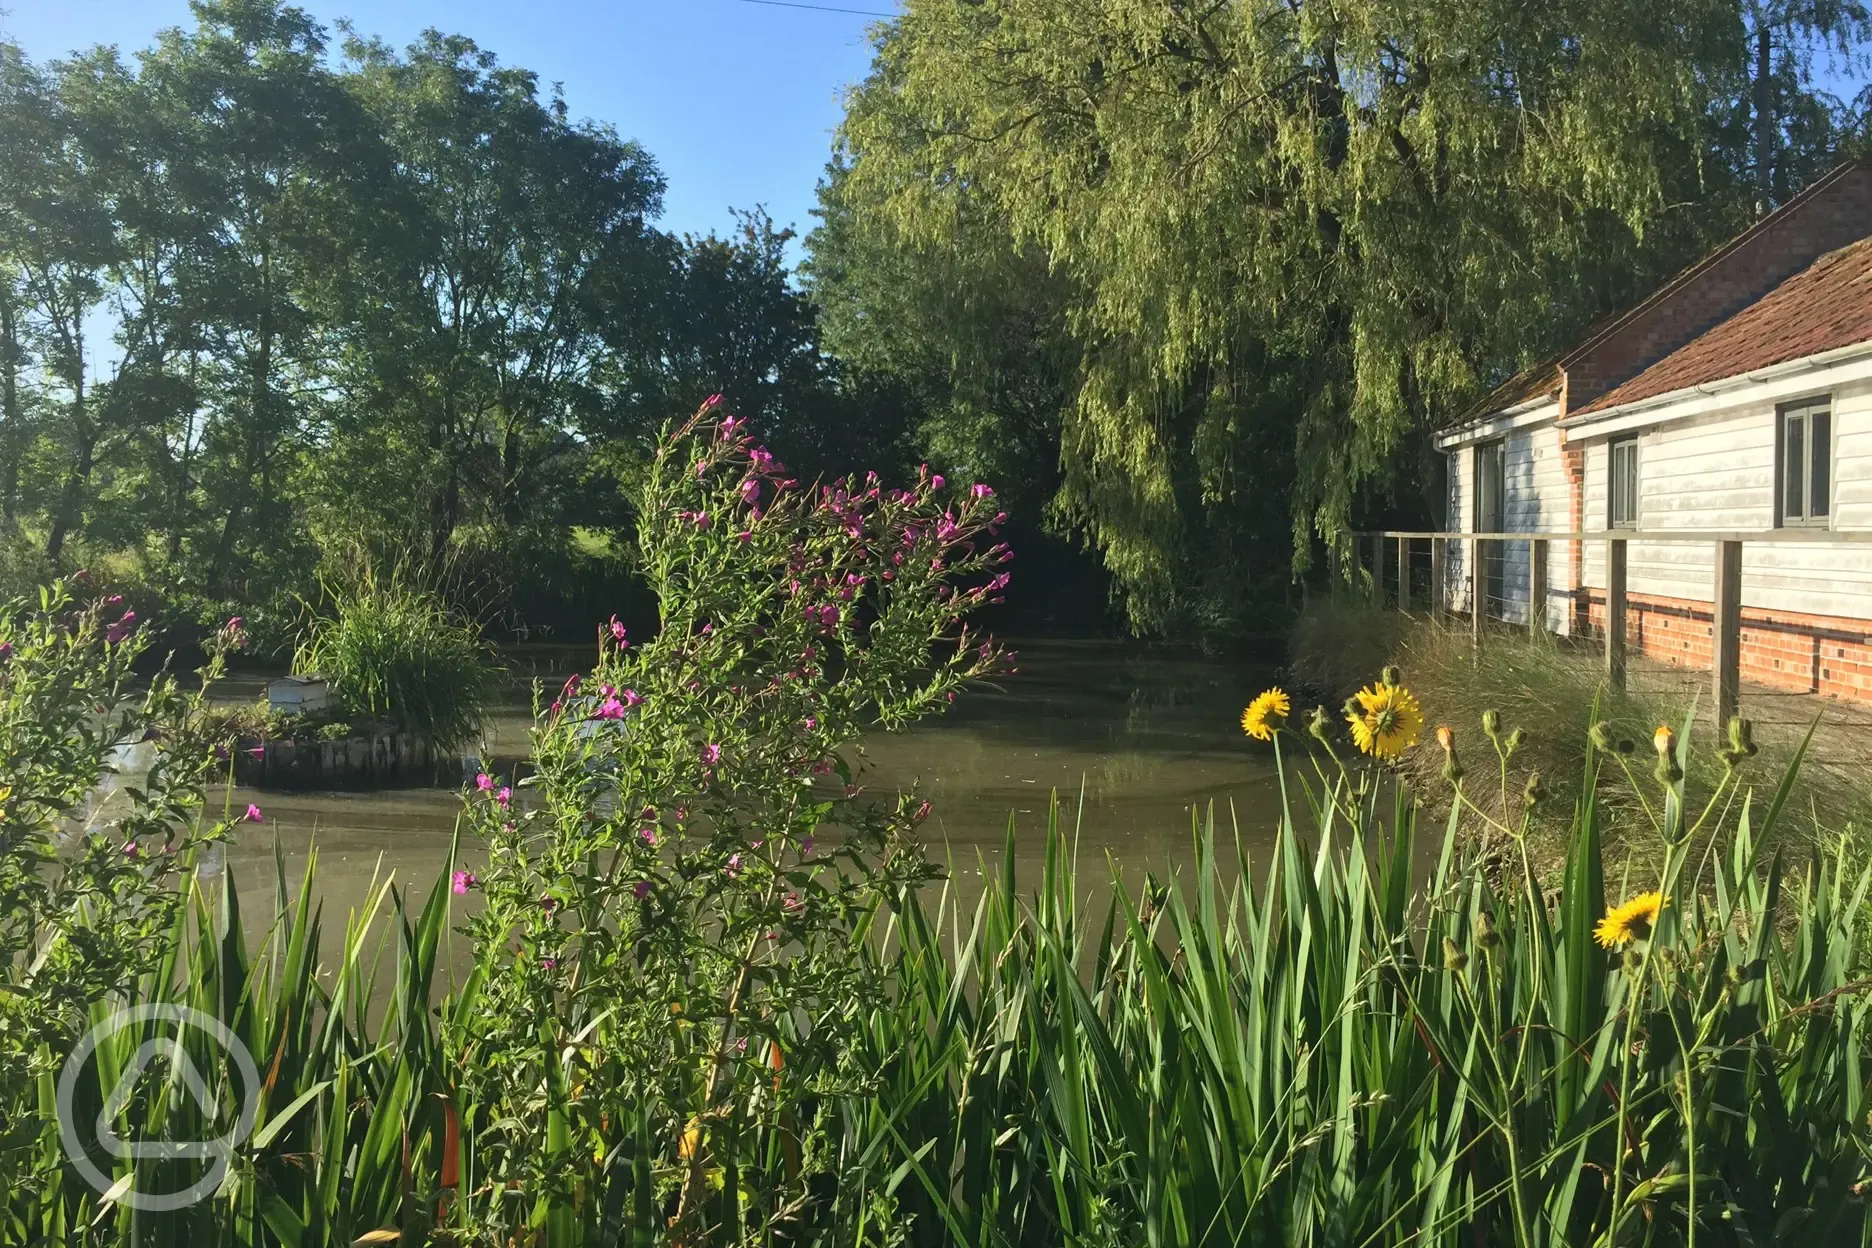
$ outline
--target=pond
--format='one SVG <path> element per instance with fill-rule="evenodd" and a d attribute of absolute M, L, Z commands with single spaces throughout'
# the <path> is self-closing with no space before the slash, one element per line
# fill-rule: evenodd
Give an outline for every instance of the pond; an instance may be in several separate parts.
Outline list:
<path fill-rule="evenodd" d="M 1095 886 L 1106 878 L 1106 856 L 1129 877 L 1183 870 L 1190 866 L 1192 813 L 1215 806 L 1218 829 L 1227 840 L 1231 802 L 1249 854 L 1271 842 L 1278 799 L 1272 753 L 1241 736 L 1240 709 L 1272 679 L 1272 668 L 1212 659 L 1178 648 L 1081 641 L 1019 642 L 1020 671 L 996 685 L 967 692 L 947 713 L 901 734 L 877 734 L 865 743 L 870 766 L 863 782 L 876 793 L 916 783 L 934 805 L 926 830 L 932 857 L 952 862 L 962 892 L 980 862 L 997 865 L 1013 818 L 1017 878 L 1038 879 L 1050 796 L 1058 791 L 1069 831 L 1084 798 L 1077 845 L 1082 877 Z M 445 863 L 461 793 L 454 787 L 344 793 L 235 790 L 227 796 L 236 811 L 253 801 L 265 812 L 265 826 L 245 825 L 225 854 L 244 895 L 260 900 L 271 887 L 275 834 L 292 872 L 302 871 L 307 848 L 316 843 L 329 935 L 381 871 L 425 893 Z M 535 647 L 511 655 L 517 678 L 489 726 L 491 754 L 499 761 L 524 755 L 533 677 L 554 689 L 584 657 L 584 651 Z M 256 697 L 262 682 L 256 679 L 224 686 L 222 696 Z"/>

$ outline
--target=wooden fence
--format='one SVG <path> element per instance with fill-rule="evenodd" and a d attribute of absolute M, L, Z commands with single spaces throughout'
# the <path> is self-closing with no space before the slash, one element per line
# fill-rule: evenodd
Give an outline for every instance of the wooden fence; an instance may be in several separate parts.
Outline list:
<path fill-rule="evenodd" d="M 1447 553 L 1450 543 L 1467 544 L 1471 631 L 1476 645 L 1481 645 L 1488 608 L 1489 560 L 1482 557 L 1484 542 L 1528 543 L 1527 628 L 1536 635 L 1547 628 L 1550 547 L 1557 542 L 1598 542 L 1606 546 L 1604 664 L 1607 680 L 1622 691 L 1627 680 L 1628 548 L 1632 542 L 1682 543 L 1715 547 L 1712 593 L 1712 681 L 1717 723 L 1723 724 L 1738 711 L 1740 694 L 1743 544 L 1872 544 L 1872 532 L 1758 531 L 1754 532 L 1631 530 L 1542 533 L 1520 532 L 1469 533 L 1382 531 L 1355 534 L 1370 558 L 1369 583 L 1374 602 L 1382 606 L 1386 599 L 1385 566 L 1394 553 L 1398 575 L 1398 607 L 1405 612 L 1412 610 L 1411 568 L 1414 549 L 1428 542 L 1430 559 L 1430 601 L 1425 605 L 1434 614 L 1452 614 L 1445 600 Z"/>

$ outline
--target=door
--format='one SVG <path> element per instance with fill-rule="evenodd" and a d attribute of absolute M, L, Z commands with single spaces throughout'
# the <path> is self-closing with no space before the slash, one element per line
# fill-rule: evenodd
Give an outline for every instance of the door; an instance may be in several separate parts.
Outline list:
<path fill-rule="evenodd" d="M 1475 449 L 1474 475 L 1475 491 L 1475 508 L 1473 531 L 1480 533 L 1505 531 L 1505 442 L 1496 441 L 1479 445 Z M 1497 614 L 1504 597 L 1505 542 L 1479 542 L 1486 589 L 1486 599 L 1479 607 L 1485 618 Z"/>

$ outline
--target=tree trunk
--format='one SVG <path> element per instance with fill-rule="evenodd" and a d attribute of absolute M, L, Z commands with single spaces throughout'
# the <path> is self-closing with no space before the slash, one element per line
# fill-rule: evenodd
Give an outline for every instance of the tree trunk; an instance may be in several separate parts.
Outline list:
<path fill-rule="evenodd" d="M 1753 6 L 1756 44 L 1753 91 L 1756 194 L 1756 216 L 1764 215 L 1772 208 L 1773 194 L 1772 174 L 1775 130 L 1772 97 L 1772 32 L 1759 4 Z"/>
<path fill-rule="evenodd" d="M 19 463 L 23 448 L 24 412 L 19 393 L 18 380 L 23 351 L 20 344 L 17 311 L 10 291 L 0 285 L 0 516 L 10 525 L 17 518 Z"/>
<path fill-rule="evenodd" d="M 82 501 L 83 490 L 93 466 L 98 434 L 81 415 L 78 452 L 65 480 L 50 529 L 45 552 L 48 559 L 55 562 L 61 557 L 64 543 L 70 531 L 76 524 Z M 78 401 L 79 412 L 83 411 L 82 396 Z"/>

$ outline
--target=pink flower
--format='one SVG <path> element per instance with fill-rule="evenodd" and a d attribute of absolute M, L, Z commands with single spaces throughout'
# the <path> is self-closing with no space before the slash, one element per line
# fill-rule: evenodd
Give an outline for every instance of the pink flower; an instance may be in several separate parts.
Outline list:
<path fill-rule="evenodd" d="M 492 777 L 486 773 L 479 773 L 476 777 L 476 789 L 483 792 L 491 791 L 494 783 Z"/>
<path fill-rule="evenodd" d="M 729 857 L 724 868 L 724 873 L 731 878 L 737 878 L 742 868 L 743 856 L 737 852 Z"/>
<path fill-rule="evenodd" d="M 549 895 L 540 897 L 540 905 L 543 911 L 550 915 L 558 908 L 558 900 Z"/>
<path fill-rule="evenodd" d="M 501 806 L 506 807 L 510 804 L 511 796 L 511 787 L 504 786 L 496 793 L 496 800 Z"/>
<path fill-rule="evenodd" d="M 651 882 L 647 880 L 639 880 L 632 889 L 635 898 L 640 901 L 646 898 L 652 890 Z"/>
<path fill-rule="evenodd" d="M 621 647 L 627 645 L 625 627 L 615 614 L 611 619 L 609 625 L 610 631 L 614 639 Z"/>
<path fill-rule="evenodd" d="M 624 706 L 634 708 L 643 702 L 644 698 L 633 689 L 622 690 L 622 701 Z"/>
<path fill-rule="evenodd" d="M 567 679 L 562 689 L 561 698 L 569 698 L 577 693 L 581 679 L 579 674 L 575 673 Z"/>
<path fill-rule="evenodd" d="M 798 914 L 804 909 L 804 903 L 797 892 L 788 894 L 783 903 L 784 907 L 789 913 Z"/>
<path fill-rule="evenodd" d="M 133 859 L 137 858 L 141 852 L 139 845 L 134 840 L 124 843 L 121 853 L 126 857 Z"/>
<path fill-rule="evenodd" d="M 709 526 L 709 517 L 705 511 L 699 511 L 693 514 L 693 523 L 698 530 L 706 530 Z"/>
<path fill-rule="evenodd" d="M 246 820 L 252 822 L 260 822 L 263 818 L 261 809 L 257 805 L 249 803 L 245 815 Z"/>
<path fill-rule="evenodd" d="M 248 747 L 245 752 L 256 759 L 264 757 L 265 752 L 265 747 L 263 746 Z"/>
<path fill-rule="evenodd" d="M 971 497 L 978 499 L 993 497 L 995 492 L 989 485 L 978 483 L 972 486 L 970 490 Z"/>
<path fill-rule="evenodd" d="M 931 802 L 926 798 L 919 805 L 913 813 L 913 820 L 920 823 L 928 817 L 932 810 Z"/>
<path fill-rule="evenodd" d="M 930 479 L 930 488 L 934 491 L 941 491 L 945 486 L 946 482 L 944 477 L 940 474 L 935 474 Z"/>
<path fill-rule="evenodd" d="M 744 544 L 751 541 L 752 534 L 750 530 L 742 530 L 735 535 L 737 539 Z"/>
<path fill-rule="evenodd" d="M 477 877 L 471 872 L 463 870 L 456 870 L 451 876 L 453 892 L 457 895 L 464 895 L 478 884 Z"/>
<path fill-rule="evenodd" d="M 106 643 L 115 644 L 120 643 L 126 639 L 134 630 L 137 617 L 134 610 L 126 610 L 120 619 L 106 628 Z"/>
<path fill-rule="evenodd" d="M 712 766 L 720 762 L 722 752 L 718 744 L 711 743 L 703 746 L 700 755 L 703 764 Z"/>
<path fill-rule="evenodd" d="M 650 826 L 645 826 L 639 830 L 638 836 L 645 845 L 654 847 L 657 842 L 657 837 L 655 829 Z"/>
<path fill-rule="evenodd" d="M 542 969 L 550 971 L 556 968 L 557 964 L 556 958 L 549 956 L 540 957 L 540 965 Z"/>
<path fill-rule="evenodd" d="M 801 844 L 800 851 L 802 857 L 810 857 L 813 853 L 815 842 L 815 838 L 809 834 L 803 840 Z"/>
<path fill-rule="evenodd" d="M 625 711 L 624 704 L 614 696 L 605 700 L 597 709 L 592 718 L 597 719 L 615 720 L 623 718 Z"/>
<path fill-rule="evenodd" d="M 759 481 L 755 478 L 751 477 L 744 481 L 740 489 L 740 493 L 744 502 L 751 505 L 758 501 L 760 490 Z"/>
<path fill-rule="evenodd" d="M 806 730 L 811 731 L 816 730 L 818 726 L 818 721 L 816 717 L 812 716 L 806 716 L 803 721 L 803 725 Z"/>
<path fill-rule="evenodd" d="M 703 410 L 709 411 L 721 405 L 725 401 L 723 393 L 716 393 L 711 395 L 704 401 Z"/>

